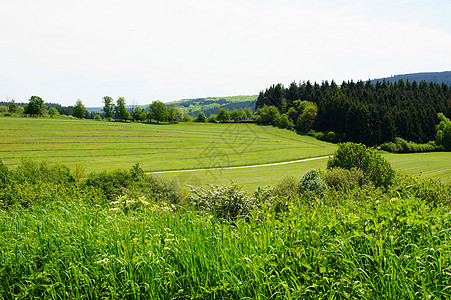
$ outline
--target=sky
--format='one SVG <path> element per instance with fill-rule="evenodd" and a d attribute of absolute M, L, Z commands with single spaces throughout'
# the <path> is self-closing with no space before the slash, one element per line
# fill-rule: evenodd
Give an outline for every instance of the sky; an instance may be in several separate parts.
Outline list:
<path fill-rule="evenodd" d="M 318 0 L 314 1 L 294 0 L 120 0 L 13 0 L 0 3 L 0 101 L 27 102 L 33 94 L 39 96 L 46 102 L 74 105 L 79 98 L 86 107 L 102 106 L 103 96 L 124 97 L 127 103 L 143 105 L 158 100 L 165 102 L 193 98 L 257 94 L 271 85 L 279 83 L 288 85 L 292 82 L 334 80 L 338 83 L 350 80 L 364 80 L 416 72 L 434 72 L 451 70 L 451 1 L 447 0 Z"/>

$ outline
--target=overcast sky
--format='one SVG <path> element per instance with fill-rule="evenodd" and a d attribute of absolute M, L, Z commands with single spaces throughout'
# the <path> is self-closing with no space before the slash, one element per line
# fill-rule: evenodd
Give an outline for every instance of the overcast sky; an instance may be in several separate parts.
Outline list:
<path fill-rule="evenodd" d="M 156 100 L 169 101 L 190 98 L 255 94 L 275 83 L 288 84 L 293 81 L 354 80 L 384 77 L 397 74 L 451 70 L 451 1 L 447 0 L 355 0 L 335 1 L 271 0 L 126 0 L 4 0 L 0 5 L 0 100 L 14 100 L 25 103 L 33 94 L 42 97 L 44 101 L 73 105 L 78 98 L 87 106 L 102 106 L 102 97 L 108 95 L 114 98 L 125 97 L 127 104 L 145 104 Z"/>

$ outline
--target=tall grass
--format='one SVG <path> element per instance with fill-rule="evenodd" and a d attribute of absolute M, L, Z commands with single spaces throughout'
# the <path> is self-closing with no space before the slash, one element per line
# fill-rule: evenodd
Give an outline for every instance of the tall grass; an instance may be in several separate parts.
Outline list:
<path fill-rule="evenodd" d="M 41 205 L 26 209 L 16 209 L 0 212 L 0 296 L 7 298 L 71 298 L 192 299 L 322 299 L 327 298 L 396 299 L 451 298 L 451 215 L 448 208 L 428 206 L 424 201 L 412 197 L 396 198 L 380 203 L 370 198 L 365 201 L 353 201 L 350 196 L 343 205 L 325 205 L 314 197 L 302 198 L 290 203 L 287 213 L 278 217 L 266 212 L 255 213 L 248 218 L 228 222 L 194 211 L 174 211 L 170 208 L 149 204 L 132 211 L 69 203 Z"/>

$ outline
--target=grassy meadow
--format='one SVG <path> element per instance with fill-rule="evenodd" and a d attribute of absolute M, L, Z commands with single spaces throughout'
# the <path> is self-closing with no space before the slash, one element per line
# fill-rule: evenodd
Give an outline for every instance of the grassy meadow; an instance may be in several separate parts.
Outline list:
<path fill-rule="evenodd" d="M 326 169 L 327 158 L 280 165 L 233 169 L 177 172 L 146 176 L 143 171 L 156 171 L 260 164 L 323 156 L 333 153 L 338 146 L 272 127 L 241 124 L 196 124 L 158 125 L 95 121 L 33 118 L 0 118 L 0 153 L 4 165 L 0 163 L 0 299 L 366 299 L 451 299 L 451 187 L 437 181 L 421 180 L 407 176 L 397 176 L 391 186 L 384 188 L 357 181 L 357 173 L 336 173 L 338 180 L 351 185 L 330 185 L 326 193 L 319 192 L 320 177 L 298 180 L 309 168 Z M 448 153 L 383 155 L 399 170 L 449 180 L 450 157 Z M 190 191 L 179 186 L 186 184 L 201 186 L 208 183 L 229 185 L 207 189 L 197 188 Z M 86 178 L 77 177 L 73 168 L 78 165 L 86 166 Z M 301 182 L 312 188 L 301 190 Z M 280 179 L 293 175 L 297 180 Z M 62 162 L 56 165 L 42 159 Z M 239 185 L 230 185 L 231 178 Z"/>
<path fill-rule="evenodd" d="M 61 162 L 72 168 L 81 164 L 88 172 L 104 169 L 128 168 L 137 163 L 146 171 L 154 171 L 222 167 L 260 164 L 293 160 L 328 155 L 335 151 L 336 145 L 320 141 L 308 136 L 300 136 L 293 132 L 268 126 L 259 126 L 252 124 L 211 124 L 185 123 L 174 125 L 166 125 L 79 120 L 32 118 L 0 118 L 0 156 L 4 164 L 10 167 L 18 166 L 22 158 L 44 159 Z"/>
<path fill-rule="evenodd" d="M 100 170 L 127 169 L 137 163 L 147 172 L 238 166 L 279 162 L 330 155 L 335 151 L 336 145 L 320 141 L 308 136 L 302 136 L 290 131 L 267 126 L 259 126 L 252 124 L 211 124 L 183 123 L 175 125 L 166 125 L 78 120 L 39 118 L 0 118 L 0 156 L 4 164 L 9 167 L 16 167 L 24 157 L 38 160 L 59 161 L 74 169 L 76 165 L 81 165 L 87 173 Z M 293 176 L 298 179 L 310 168 L 326 169 L 327 159 L 322 159 L 291 164 L 244 169 L 202 170 L 191 172 L 164 173 L 159 175 L 173 180 L 182 185 L 187 184 L 198 186 L 210 184 L 229 184 L 232 180 L 250 192 L 260 186 L 267 186 L 287 176 Z M 451 153 L 447 152 L 432 153 L 396 154 L 384 153 L 384 157 L 399 171 L 428 178 L 438 179 L 445 183 L 451 183 Z"/>

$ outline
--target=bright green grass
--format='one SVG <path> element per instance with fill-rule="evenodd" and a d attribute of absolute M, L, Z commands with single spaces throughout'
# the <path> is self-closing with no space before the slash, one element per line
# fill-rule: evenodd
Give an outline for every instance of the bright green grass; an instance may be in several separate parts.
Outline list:
<path fill-rule="evenodd" d="M 449 231 L 451 219 L 447 208 L 430 206 L 412 197 L 395 199 L 387 203 L 375 201 L 353 203 L 354 198 L 351 194 L 344 205 L 328 205 L 310 200 L 305 204 L 290 205 L 288 212 L 279 218 L 274 218 L 268 214 L 251 216 L 231 223 L 186 210 L 182 212 L 171 212 L 162 207 L 152 207 L 126 213 L 95 207 L 62 203 L 25 209 L 18 208 L 0 212 L 0 298 L 11 299 L 35 298 L 50 299 L 321 299 L 450 299 L 451 243 Z"/>
<path fill-rule="evenodd" d="M 205 186 L 210 184 L 221 185 L 228 185 L 233 181 L 249 192 L 254 191 L 259 187 L 272 186 L 285 177 L 292 176 L 298 179 L 307 171 L 312 168 L 319 169 L 326 169 L 327 159 L 321 159 L 317 160 L 281 165 L 242 169 L 209 170 L 203 171 L 169 173 L 159 174 L 159 176 L 175 181 L 180 185 Z"/>
<path fill-rule="evenodd" d="M 183 123 L 175 125 L 162 125 L 135 123 L 105 122 L 89 120 L 54 119 L 46 118 L 5 118 L 0 118 L 0 157 L 5 165 L 12 167 L 18 165 L 22 158 L 32 158 L 38 160 L 46 159 L 63 163 L 72 168 L 78 164 L 86 168 L 86 172 L 119 168 L 128 169 L 137 162 L 146 171 L 172 170 L 250 165 L 286 161 L 328 155 L 335 151 L 336 145 L 319 141 L 311 137 L 298 135 L 291 131 L 283 130 L 269 126 L 258 126 L 254 124 L 211 124 Z"/>
<path fill-rule="evenodd" d="M 394 169 L 413 175 L 419 175 L 423 178 L 428 178 L 439 179 L 445 183 L 451 183 L 451 152 L 434 152 L 430 153 L 419 153 L 397 154 L 392 154 L 388 153 L 383 155 L 392 165 Z"/>
<path fill-rule="evenodd" d="M 300 162 L 291 164 L 244 169 L 214 170 L 160 174 L 160 176 L 173 180 L 182 185 L 187 184 L 195 186 L 204 186 L 209 184 L 224 185 L 229 184 L 232 180 L 248 191 L 253 191 L 260 186 L 271 186 L 285 177 L 292 176 L 299 180 L 306 171 L 313 168 L 318 169 L 325 170 L 327 166 L 327 159 L 321 159 L 319 160 Z M 383 156 L 391 163 L 395 170 L 412 175 L 419 175 L 423 178 L 439 179 L 444 183 L 451 183 L 451 152 L 439 152 L 437 153 L 399 154 L 384 154 Z"/>

